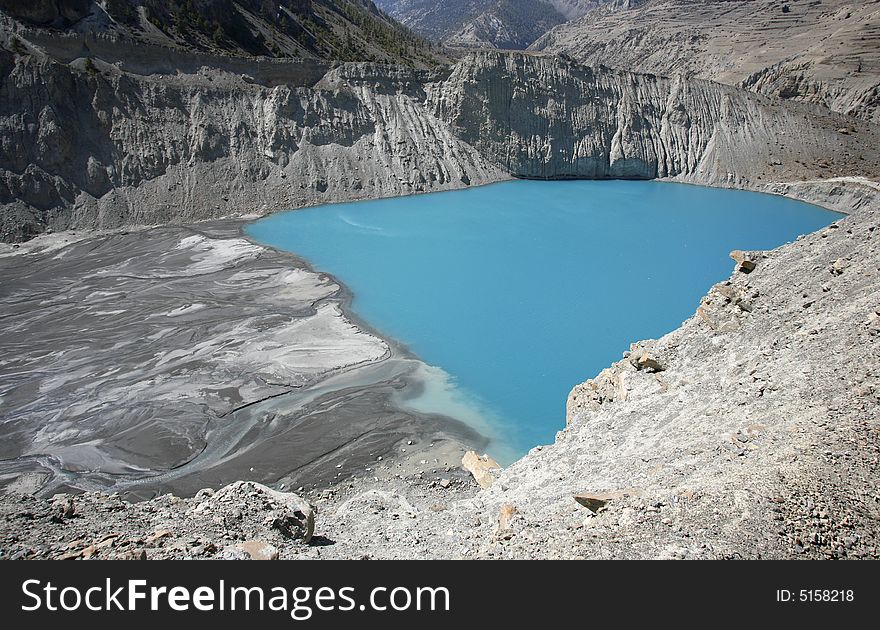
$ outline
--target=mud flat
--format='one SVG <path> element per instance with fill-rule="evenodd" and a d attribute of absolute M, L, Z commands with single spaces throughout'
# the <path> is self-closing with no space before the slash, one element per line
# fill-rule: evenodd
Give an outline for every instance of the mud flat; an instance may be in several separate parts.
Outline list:
<path fill-rule="evenodd" d="M 188 228 L 169 227 L 94 235 L 70 233 L 48 235 L 16 248 L 6 245 L 0 254 L 0 306 L 3 324 L 0 340 L 0 408 L 5 438 L 0 449 L 0 481 L 7 489 L 50 494 L 61 491 L 103 490 L 138 499 L 169 491 L 184 495 L 244 478 L 284 488 L 327 486 L 369 470 L 371 463 L 396 454 L 395 469 L 442 467 L 460 460 L 463 445 L 481 445 L 485 440 L 469 428 L 446 417 L 406 410 L 394 402 L 419 396 L 422 362 L 380 337 L 346 312 L 350 296 L 332 277 L 316 273 L 295 258 L 252 243 L 240 236 L 240 222 L 211 222 Z"/>

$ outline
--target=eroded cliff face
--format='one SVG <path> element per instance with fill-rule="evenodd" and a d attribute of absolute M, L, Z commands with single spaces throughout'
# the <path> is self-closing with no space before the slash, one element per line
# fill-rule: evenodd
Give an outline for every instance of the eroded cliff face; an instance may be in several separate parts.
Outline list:
<path fill-rule="evenodd" d="M 22 240 L 48 229 L 106 228 L 129 224 L 174 223 L 227 215 L 257 213 L 324 202 L 404 194 L 484 183 L 504 176 L 422 107 L 424 74 L 402 68 L 351 64 L 329 70 L 315 86 L 296 86 L 303 78 L 291 76 L 291 84 L 259 85 L 250 78 L 205 66 L 187 75 L 125 73 L 113 65 L 80 59 L 64 64 L 37 54 L 17 54 L 0 52 L 0 135 L 4 147 L 0 161 L 0 234 L 3 240 Z"/>
<path fill-rule="evenodd" d="M 672 178 L 689 182 L 763 189 L 767 183 L 843 175 L 876 176 L 880 171 L 880 134 L 875 126 L 821 108 L 760 96 L 732 86 L 581 66 L 566 59 L 541 55 L 483 52 L 470 54 L 450 69 L 427 71 L 373 64 L 322 65 L 317 62 L 254 62 L 251 73 L 241 59 L 198 56 L 175 72 L 155 60 L 157 51 L 132 52 L 124 63 L 110 55 L 85 59 L 67 47 L 8 40 L 0 56 L 0 205 L 0 240 L 20 241 L 50 229 L 119 227 L 124 225 L 180 223 L 225 216 L 257 214 L 314 204 L 442 190 L 495 181 L 509 176 L 541 178 Z"/>
<path fill-rule="evenodd" d="M 489 52 L 473 54 L 456 66 L 448 80 L 434 85 L 428 96 L 434 115 L 449 122 L 458 136 L 515 176 L 543 178 L 676 178 L 692 182 L 750 187 L 762 180 L 802 178 L 815 171 L 819 163 L 828 159 L 843 171 L 877 171 L 877 151 L 869 144 L 876 139 L 876 128 L 821 110 L 771 99 L 712 82 L 636 74 L 602 67 L 590 68 L 554 56 L 516 55 Z"/>

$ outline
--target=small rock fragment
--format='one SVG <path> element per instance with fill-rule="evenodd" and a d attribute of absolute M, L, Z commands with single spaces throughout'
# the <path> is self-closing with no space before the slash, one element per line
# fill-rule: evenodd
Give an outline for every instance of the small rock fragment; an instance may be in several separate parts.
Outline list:
<path fill-rule="evenodd" d="M 646 370 L 650 372 L 659 372 L 664 370 L 663 365 L 658 360 L 647 353 L 645 353 L 638 357 L 635 363 L 635 367 L 639 370 Z"/>
<path fill-rule="evenodd" d="M 628 490 L 618 490 L 606 492 L 599 492 L 581 493 L 573 497 L 576 502 L 596 513 L 603 509 L 609 501 L 638 494 L 638 491 L 634 489 Z"/>
<path fill-rule="evenodd" d="M 499 530 L 509 530 L 511 521 L 517 512 L 516 506 L 512 504 L 503 504 L 500 509 L 498 521 L 499 523 Z"/>
<path fill-rule="evenodd" d="M 729 255 L 736 263 L 736 270 L 745 273 L 749 273 L 756 268 L 757 264 L 753 256 L 741 250 L 732 250 Z"/>
<path fill-rule="evenodd" d="M 159 530 L 151 534 L 144 540 L 147 545 L 151 545 L 162 539 L 170 536 L 171 532 L 167 530 Z"/>
<path fill-rule="evenodd" d="M 251 560 L 278 560 L 279 550 L 273 545 L 257 540 L 249 540 L 234 546 L 245 552 Z"/>
<path fill-rule="evenodd" d="M 147 560 L 147 554 L 145 549 L 134 549 L 123 552 L 116 556 L 116 559 L 121 560 Z"/>

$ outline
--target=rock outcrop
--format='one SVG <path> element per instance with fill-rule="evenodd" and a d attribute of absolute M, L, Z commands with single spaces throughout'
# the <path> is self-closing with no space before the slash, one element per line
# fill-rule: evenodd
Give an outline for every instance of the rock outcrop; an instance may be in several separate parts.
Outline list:
<path fill-rule="evenodd" d="M 467 451 L 463 457 L 461 464 L 463 469 L 471 473 L 478 485 L 484 489 L 491 487 L 495 479 L 493 473 L 499 471 L 501 467 L 493 458 L 488 455 L 479 456 L 475 451 Z"/>
<path fill-rule="evenodd" d="M 359 63 L 328 70 L 317 86 L 295 87 L 303 77 L 290 74 L 291 85 L 266 86 L 248 82 L 216 68 L 183 77 L 165 74 L 146 76 L 124 72 L 102 61 L 62 63 L 38 54 L 18 54 L 2 51 L 0 55 L 0 133 L 4 146 L 0 159 L 0 239 L 22 240 L 48 229 L 99 228 L 200 220 L 211 217 L 257 213 L 330 201 L 395 195 L 459 187 L 497 179 L 503 175 L 422 108 L 424 75 L 415 71 Z M 309 78 L 312 66 L 307 64 L 302 73 Z"/>

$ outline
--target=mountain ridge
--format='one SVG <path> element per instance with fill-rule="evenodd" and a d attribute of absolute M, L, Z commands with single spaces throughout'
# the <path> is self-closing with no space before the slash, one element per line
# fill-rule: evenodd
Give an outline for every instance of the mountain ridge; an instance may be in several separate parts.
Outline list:
<path fill-rule="evenodd" d="M 49 30 L 56 34 L 72 34 L 102 36 L 193 52 L 227 54 L 249 57 L 292 58 L 344 61 L 372 61 L 430 67 L 445 59 L 436 47 L 380 11 L 371 0 L 282 0 L 275 2 L 259 0 L 109 0 L 101 3 L 85 0 L 60 5 L 44 0 L 25 2 L 18 0 L 0 0 L 0 10 L 30 27 Z"/>
<path fill-rule="evenodd" d="M 478 48 L 523 49 L 527 47 L 552 27 L 584 14 L 592 8 L 614 0 L 379 0 L 378 5 L 386 12 L 422 35 L 456 48 Z"/>
<path fill-rule="evenodd" d="M 19 242 L 49 229 L 100 228 L 175 222 L 266 212 L 334 201 L 426 192 L 497 181 L 505 177 L 601 177 L 672 178 L 698 183 L 755 188 L 772 181 L 880 173 L 878 128 L 817 107 L 774 99 L 729 86 L 586 67 L 564 59 L 525 53 L 474 52 L 453 66 L 430 71 L 367 63 L 335 64 L 311 61 L 249 61 L 236 58 L 198 56 L 184 74 L 179 63 L 166 67 L 145 47 L 137 47 L 138 59 L 116 59 L 55 57 L 31 42 L 24 51 L 0 50 L 0 133 L 6 149 L 0 158 L 0 239 Z"/>
<path fill-rule="evenodd" d="M 571 22 L 557 26 L 535 42 L 530 49 L 567 55 L 587 65 L 599 64 L 666 76 L 682 74 L 739 86 L 768 95 L 826 105 L 830 109 L 880 123 L 880 4 L 875 0 L 854 3 L 847 0 L 791 0 L 785 3 L 772 0 L 646 0 L 612 11 L 600 7 Z"/>

